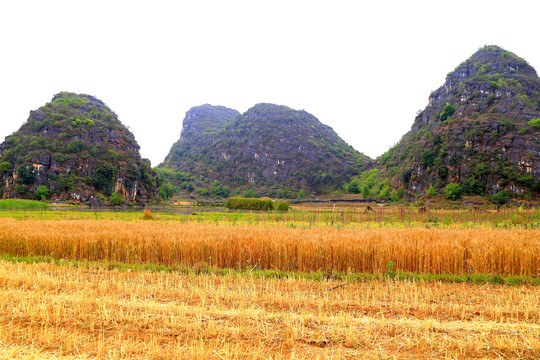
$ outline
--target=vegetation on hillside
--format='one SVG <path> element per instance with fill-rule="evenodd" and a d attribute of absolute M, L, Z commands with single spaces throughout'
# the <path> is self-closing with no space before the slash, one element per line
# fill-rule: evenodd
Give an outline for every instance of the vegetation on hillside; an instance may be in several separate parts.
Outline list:
<path fill-rule="evenodd" d="M 15 133 L 7 137 L 0 147 L 0 189 L 4 197 L 32 198 L 39 199 L 62 198 L 72 198 L 75 193 L 78 199 L 92 196 L 109 196 L 116 191 L 132 201 L 153 196 L 157 183 L 148 160 L 140 158 L 139 147 L 130 131 L 118 120 L 116 115 L 101 101 L 89 95 L 79 95 L 65 92 L 56 95 L 52 101 L 32 112 L 27 122 Z"/>
<path fill-rule="evenodd" d="M 489 196 L 504 189 L 516 196 L 523 198 L 534 198 L 540 196 L 540 161 L 537 155 L 540 151 L 539 143 L 535 139 L 540 129 L 540 81 L 535 70 L 522 59 L 511 53 L 495 46 L 488 46 L 481 49 L 447 76 L 446 84 L 431 94 L 429 105 L 417 116 L 410 132 L 405 135 L 401 141 L 376 160 L 381 177 L 390 179 L 393 187 L 412 198 L 428 192 L 442 194 L 449 183 L 456 183 L 461 187 L 463 194 Z"/>
<path fill-rule="evenodd" d="M 307 193 L 320 194 L 338 190 L 362 169 L 364 163 L 370 160 L 364 155 L 360 154 L 338 137 L 332 129 L 322 124 L 313 116 L 304 111 L 297 111 L 284 106 L 268 104 L 259 104 L 231 120 L 232 110 L 219 109 L 208 114 L 209 110 L 205 105 L 203 109 L 193 108 L 187 113 L 180 141 L 173 146 L 165 162 L 160 166 L 173 170 L 194 174 L 208 184 L 218 181 L 233 193 L 251 190 L 260 195 L 282 198 L 291 198 L 304 197 Z M 217 113 L 222 113 L 223 121 L 215 118 Z M 211 115 L 211 121 L 205 118 Z"/>

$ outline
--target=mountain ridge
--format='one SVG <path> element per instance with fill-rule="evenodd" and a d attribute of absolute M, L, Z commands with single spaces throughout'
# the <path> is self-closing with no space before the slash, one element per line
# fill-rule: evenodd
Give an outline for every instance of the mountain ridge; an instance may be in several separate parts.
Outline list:
<path fill-rule="evenodd" d="M 338 189 L 350 176 L 357 173 L 361 167 L 358 163 L 369 158 L 355 150 L 341 139 L 332 129 L 304 110 L 295 110 L 286 106 L 266 103 L 259 103 L 233 119 L 228 119 L 218 132 L 212 132 L 209 139 L 186 139 L 186 124 L 178 143 L 184 142 L 184 150 L 196 147 L 191 142 L 202 140 L 198 145 L 205 145 L 195 153 L 177 152 L 177 163 L 171 162 L 173 149 L 167 157 L 168 161 L 163 163 L 163 167 L 173 170 L 180 170 L 206 178 L 211 182 L 217 180 L 229 186 L 241 189 L 253 188 L 262 192 L 269 189 L 277 190 L 285 188 L 295 191 L 304 190 L 316 193 L 326 188 Z M 189 111 L 184 121 L 189 123 L 191 115 Z"/>

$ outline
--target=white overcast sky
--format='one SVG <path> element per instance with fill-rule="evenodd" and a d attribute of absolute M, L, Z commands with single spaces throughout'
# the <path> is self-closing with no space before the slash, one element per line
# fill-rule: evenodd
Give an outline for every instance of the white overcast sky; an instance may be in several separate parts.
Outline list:
<path fill-rule="evenodd" d="M 104 101 L 133 132 L 141 148 L 141 155 L 150 159 L 155 167 L 163 160 L 173 143 L 178 140 L 184 115 L 191 107 L 207 103 L 226 106 L 244 112 L 256 103 L 269 102 L 306 110 L 331 127 L 354 148 L 372 157 L 377 157 L 398 141 L 410 128 L 417 111 L 427 106 L 429 93 L 442 85 L 446 75 L 484 44 L 498 45 L 526 59 L 534 67 L 540 70 L 539 21 L 540 1 L 507 1 L 359 1 L 280 1 L 159 1 L 0 1 L 0 141 L 18 129 L 27 119 L 30 111 L 39 108 L 61 90 L 93 95 Z"/>

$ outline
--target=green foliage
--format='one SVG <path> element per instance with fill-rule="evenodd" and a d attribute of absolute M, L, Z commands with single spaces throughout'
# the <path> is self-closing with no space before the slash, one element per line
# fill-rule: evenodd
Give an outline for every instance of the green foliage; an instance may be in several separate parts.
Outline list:
<path fill-rule="evenodd" d="M 434 165 L 435 159 L 435 154 L 431 151 L 424 151 L 421 156 L 421 164 L 425 166 L 426 167 L 431 167 Z"/>
<path fill-rule="evenodd" d="M 27 185 L 33 185 L 36 179 L 36 175 L 34 173 L 34 168 L 33 166 L 27 167 L 26 165 L 22 164 L 17 168 L 17 173 L 18 179 L 22 184 Z"/>
<path fill-rule="evenodd" d="M 225 198 L 229 196 L 230 194 L 230 188 L 225 186 L 224 186 L 218 182 L 214 182 L 210 188 L 209 189 L 209 194 L 216 197 L 221 198 Z"/>
<path fill-rule="evenodd" d="M 475 169 L 474 171 L 476 176 L 480 178 L 484 176 L 488 173 L 489 169 L 489 165 L 488 164 L 484 162 L 481 162 L 476 164 Z"/>
<path fill-rule="evenodd" d="M 84 120 L 72 118 L 71 124 L 76 127 L 80 125 L 93 126 L 94 126 L 94 121 L 91 119 L 84 119 Z"/>
<path fill-rule="evenodd" d="M 29 188 L 27 185 L 21 184 L 16 184 L 14 188 L 16 194 L 20 195 L 21 196 L 26 196 L 28 193 Z"/>
<path fill-rule="evenodd" d="M 116 192 L 113 192 L 110 196 L 110 198 L 109 199 L 112 204 L 116 206 L 119 206 L 125 203 L 126 201 L 126 200 L 123 196 Z"/>
<path fill-rule="evenodd" d="M 489 83 L 489 87 L 492 89 L 496 90 L 501 88 L 501 84 L 499 84 L 499 83 L 495 81 L 492 81 Z M 488 99 L 489 101 L 489 96 Z M 492 95 L 491 93 L 490 95 Z"/>
<path fill-rule="evenodd" d="M 540 119 L 531 119 L 527 124 L 529 127 L 535 131 L 540 131 Z"/>
<path fill-rule="evenodd" d="M 481 65 L 478 63 L 477 62 L 474 66 L 478 68 L 477 74 L 479 76 L 483 75 L 487 73 L 491 70 L 492 66 L 492 63 L 488 63 L 483 65 Z M 478 67 L 477 66 L 478 64 Z"/>
<path fill-rule="evenodd" d="M 276 198 L 283 199 L 290 199 L 294 198 L 294 194 L 288 189 L 282 189 L 278 191 L 277 191 L 275 195 Z"/>
<path fill-rule="evenodd" d="M 38 132 L 46 125 L 41 121 L 35 121 L 33 126 L 35 131 Z"/>
<path fill-rule="evenodd" d="M 275 204 L 275 210 L 281 212 L 285 212 L 289 211 L 290 207 L 290 204 L 287 202 L 279 202 Z"/>
<path fill-rule="evenodd" d="M 396 276 L 395 268 L 394 263 L 395 262 L 389 261 L 386 266 L 387 268 L 386 274 L 388 277 L 392 277 L 392 278 Z"/>
<path fill-rule="evenodd" d="M 397 152 L 399 149 L 399 143 L 398 143 L 393 146 L 386 152 L 381 155 L 379 160 L 381 164 L 385 165 L 389 163 L 390 161 L 396 157 Z"/>
<path fill-rule="evenodd" d="M 0 209 L 6 210 L 10 210 L 15 209 L 13 210 L 35 209 L 48 209 L 49 205 L 43 202 L 30 200 L 12 199 L 0 199 Z"/>
<path fill-rule="evenodd" d="M 260 197 L 253 189 L 249 189 L 244 191 L 242 196 L 245 198 L 256 198 Z"/>
<path fill-rule="evenodd" d="M 155 189 L 158 185 L 159 179 L 155 178 L 152 172 L 150 160 L 146 159 L 141 159 L 138 163 L 139 167 L 141 184 L 147 189 Z"/>
<path fill-rule="evenodd" d="M 0 164 L 0 175 L 6 174 L 12 172 L 13 170 L 13 168 L 11 164 L 5 161 L 1 163 Z"/>
<path fill-rule="evenodd" d="M 252 210 L 269 211 L 274 210 L 274 205 L 272 200 L 268 199 L 244 198 L 229 198 L 225 205 L 227 209 L 236 210 Z"/>
<path fill-rule="evenodd" d="M 108 194 L 112 189 L 114 182 L 116 174 L 116 168 L 110 164 L 104 163 L 97 167 L 94 175 L 91 181 L 96 188 Z"/>
<path fill-rule="evenodd" d="M 471 179 L 464 180 L 462 184 L 463 186 L 463 192 L 474 195 L 483 195 L 485 192 L 486 187 L 486 183 L 475 178 L 469 178 Z"/>
<path fill-rule="evenodd" d="M 362 194 L 364 198 L 381 199 L 386 199 L 390 198 L 393 191 L 392 187 L 390 185 L 390 180 L 386 178 L 379 178 L 379 172 L 378 168 L 363 172 L 360 176 L 360 178 L 353 179 L 350 183 L 345 186 L 345 190 L 350 193 Z"/>
<path fill-rule="evenodd" d="M 78 108 L 85 106 L 89 101 L 81 98 L 74 97 L 72 98 L 62 97 L 53 101 L 54 104 L 65 104 L 73 107 Z"/>
<path fill-rule="evenodd" d="M 108 149 L 106 153 L 103 154 L 103 159 L 108 161 L 111 162 L 118 162 L 121 158 L 121 156 L 119 154 L 119 153 L 112 149 Z"/>
<path fill-rule="evenodd" d="M 437 173 L 440 179 L 444 181 L 447 178 L 448 174 L 448 169 L 446 166 L 442 165 L 437 169 Z"/>
<path fill-rule="evenodd" d="M 175 195 L 178 190 L 178 189 L 168 183 L 161 186 L 158 192 L 158 196 L 163 200 L 167 200 Z"/>
<path fill-rule="evenodd" d="M 355 194 L 359 194 L 361 193 L 361 189 L 360 180 L 356 178 L 352 180 L 351 181 L 346 187 L 347 192 L 350 193 Z"/>
<path fill-rule="evenodd" d="M 487 105 L 492 105 L 494 102 L 494 94 L 489 94 L 487 98 Z"/>
<path fill-rule="evenodd" d="M 302 199 L 306 198 L 306 192 L 302 189 L 298 191 L 297 196 L 296 194 L 297 199 Z"/>
<path fill-rule="evenodd" d="M 44 201 L 45 200 L 49 198 L 51 194 L 50 191 L 49 187 L 43 185 L 39 185 L 37 189 L 34 194 L 35 199 Z"/>
<path fill-rule="evenodd" d="M 57 181 L 57 189 L 62 192 L 70 192 L 75 186 L 77 180 L 77 176 L 73 174 L 62 174 L 58 176 Z"/>
<path fill-rule="evenodd" d="M 390 198 L 393 190 L 390 186 L 390 185 L 385 183 L 385 185 L 380 187 L 380 190 L 378 194 L 377 195 L 377 199 L 381 200 L 385 200 Z"/>
<path fill-rule="evenodd" d="M 437 195 L 437 190 L 432 186 L 434 185 L 429 185 L 431 186 L 427 189 L 426 193 L 429 197 L 433 197 L 433 196 Z"/>
<path fill-rule="evenodd" d="M 412 174 L 412 169 L 409 169 L 405 170 L 401 173 L 400 177 L 403 183 L 406 185 L 408 184 L 411 178 Z"/>
<path fill-rule="evenodd" d="M 508 203 L 508 202 L 512 197 L 512 193 L 506 190 L 501 190 L 493 195 L 491 198 L 492 202 L 498 205 L 502 205 Z"/>
<path fill-rule="evenodd" d="M 374 186 L 375 185 L 379 170 L 377 169 L 373 169 L 368 171 L 361 174 L 361 189 L 360 189 L 363 196 L 363 197 L 368 198 L 370 194 L 370 191 Z"/>
<path fill-rule="evenodd" d="M 532 174 L 523 174 L 516 179 L 516 182 L 520 184 L 529 188 L 533 188 L 534 186 L 534 178 Z"/>
<path fill-rule="evenodd" d="M 208 189 L 204 187 L 202 188 L 197 189 L 197 191 L 200 195 L 205 196 L 207 196 L 209 193 Z"/>
<path fill-rule="evenodd" d="M 67 146 L 67 152 L 70 153 L 76 154 L 80 153 L 84 146 L 84 141 L 83 141 L 79 139 L 73 139 Z"/>
<path fill-rule="evenodd" d="M 65 164 L 70 158 L 70 157 L 64 154 L 60 153 L 54 155 L 54 161 L 61 165 Z"/>
<path fill-rule="evenodd" d="M 452 115 L 455 113 L 456 109 L 453 105 L 447 104 L 447 106 L 446 104 L 442 113 L 441 113 L 439 117 L 441 121 L 445 121 L 446 120 Z"/>
<path fill-rule="evenodd" d="M 98 156 L 99 151 L 97 147 L 96 146 L 92 146 L 89 151 L 89 153 L 93 158 L 94 156 L 94 158 Z"/>
<path fill-rule="evenodd" d="M 36 140 L 34 140 L 29 143 L 29 146 L 31 150 L 36 150 L 40 147 L 40 143 Z"/>
<path fill-rule="evenodd" d="M 182 182 L 180 186 L 183 189 L 188 190 L 186 191 L 190 192 L 194 190 L 194 185 L 191 183 L 186 182 Z"/>
<path fill-rule="evenodd" d="M 452 200 L 457 200 L 461 198 L 463 193 L 462 189 L 460 185 L 455 183 L 449 183 L 445 188 L 444 192 L 447 199 Z"/>

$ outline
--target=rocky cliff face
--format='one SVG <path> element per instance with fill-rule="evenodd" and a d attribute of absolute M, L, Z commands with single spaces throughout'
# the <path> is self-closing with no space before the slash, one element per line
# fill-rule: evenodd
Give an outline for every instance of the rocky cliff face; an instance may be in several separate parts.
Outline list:
<path fill-rule="evenodd" d="M 411 130 L 400 142 L 377 160 L 378 165 L 384 175 L 391 178 L 395 187 L 403 187 L 408 198 L 424 193 L 431 186 L 440 191 L 448 182 L 460 183 L 468 194 L 492 194 L 502 189 L 506 189 L 514 193 L 536 197 L 540 188 L 540 81 L 534 69 L 524 60 L 514 54 L 495 46 L 488 46 L 481 49 L 446 76 L 445 84 L 431 94 L 428 106 L 417 115 Z"/>
<path fill-rule="evenodd" d="M 87 201 L 91 196 L 102 195 L 107 196 L 115 191 L 131 201 L 148 199 L 155 196 L 156 179 L 151 170 L 149 161 L 141 159 L 138 145 L 133 135 L 118 119 L 116 115 L 100 100 L 88 95 L 79 95 L 71 93 L 61 93 L 54 96 L 51 102 L 35 111 L 31 111 L 28 121 L 15 133 L 7 137 L 0 147 L 0 175 L 2 179 L 1 189 L 4 198 L 13 197 L 27 198 L 36 196 L 36 191 L 40 189 L 38 196 L 48 192 L 54 197 Z"/>
<path fill-rule="evenodd" d="M 183 122 L 180 138 L 172 147 L 169 153 L 163 162 L 159 167 L 175 169 L 182 169 L 191 168 L 190 163 L 193 159 L 192 155 L 201 153 L 205 147 L 216 142 L 222 137 L 226 135 L 225 130 L 240 113 L 238 111 L 221 106 L 214 106 L 207 104 L 194 107 L 187 112 Z"/>
<path fill-rule="evenodd" d="M 189 111 L 185 119 L 180 141 L 173 148 L 163 165 L 166 168 L 185 171 L 206 179 L 210 182 L 216 180 L 234 188 L 246 189 L 251 188 L 263 193 L 278 189 L 305 190 L 316 193 L 339 188 L 361 169 L 363 161 L 369 159 L 364 155 L 359 153 L 346 143 L 329 127 L 321 123 L 312 115 L 304 111 L 298 111 L 287 107 L 270 104 L 258 104 L 245 113 L 232 118 L 233 112 L 229 110 L 226 117 L 219 122 L 219 128 L 210 128 L 193 113 L 202 114 L 197 107 Z M 195 122 L 204 126 L 194 127 L 194 118 L 199 119 Z M 207 134 L 204 138 L 201 134 Z"/>

